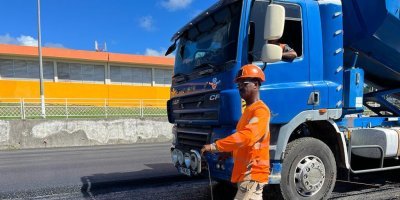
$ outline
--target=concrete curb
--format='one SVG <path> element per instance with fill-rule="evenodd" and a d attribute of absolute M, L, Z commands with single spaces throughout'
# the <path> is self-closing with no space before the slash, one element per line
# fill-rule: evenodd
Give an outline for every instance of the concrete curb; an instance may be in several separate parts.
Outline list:
<path fill-rule="evenodd" d="M 158 142 L 168 142 L 172 140 L 172 133 L 171 135 L 172 124 L 169 123 L 166 118 L 157 118 L 135 119 L 72 119 L 50 120 L 0 120 L 0 149 L 19 149 L 36 148 L 59 147 L 84 146 L 119 144 L 147 143 Z"/>

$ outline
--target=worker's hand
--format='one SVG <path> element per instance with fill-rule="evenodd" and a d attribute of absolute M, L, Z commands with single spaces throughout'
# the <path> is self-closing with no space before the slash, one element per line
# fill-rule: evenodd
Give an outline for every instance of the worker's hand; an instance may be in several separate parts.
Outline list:
<path fill-rule="evenodd" d="M 211 144 L 207 144 L 203 146 L 201 150 L 201 155 L 203 155 L 205 151 L 206 152 L 210 152 L 212 149 Z"/>

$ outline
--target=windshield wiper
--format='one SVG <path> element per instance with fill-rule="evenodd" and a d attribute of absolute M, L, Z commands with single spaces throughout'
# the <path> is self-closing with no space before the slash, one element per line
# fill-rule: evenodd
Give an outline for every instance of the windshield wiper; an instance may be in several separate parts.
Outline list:
<path fill-rule="evenodd" d="M 212 68 L 212 69 L 216 68 L 213 64 L 209 63 L 202 63 L 194 67 L 194 69 L 199 69 L 208 67 L 206 68 Z"/>
<path fill-rule="evenodd" d="M 198 64 L 195 68 L 194 66 L 195 71 L 196 69 L 200 69 L 207 68 L 203 70 L 202 70 L 198 72 L 200 76 L 201 75 L 210 74 L 215 72 L 216 70 L 217 72 L 217 67 L 210 63 L 203 63 L 199 65 Z"/>
<path fill-rule="evenodd" d="M 176 82 L 174 83 L 179 83 L 187 80 L 188 79 L 188 75 L 182 73 L 178 73 L 176 74 L 171 78 Z"/>

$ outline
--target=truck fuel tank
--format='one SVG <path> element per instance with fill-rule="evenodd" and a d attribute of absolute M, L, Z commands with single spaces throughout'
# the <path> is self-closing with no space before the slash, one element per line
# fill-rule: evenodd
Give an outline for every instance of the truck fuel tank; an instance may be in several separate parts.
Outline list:
<path fill-rule="evenodd" d="M 387 158 L 393 157 L 394 158 L 400 156 L 400 148 L 399 144 L 400 140 L 400 127 L 393 127 L 391 128 L 372 128 L 353 130 L 351 133 L 351 142 L 352 146 L 363 145 L 377 145 L 382 147 L 384 152 L 384 157 Z M 361 149 L 353 149 L 352 151 L 355 155 L 368 158 L 373 158 L 378 159 L 382 156 L 379 150 L 375 148 L 363 148 Z"/>

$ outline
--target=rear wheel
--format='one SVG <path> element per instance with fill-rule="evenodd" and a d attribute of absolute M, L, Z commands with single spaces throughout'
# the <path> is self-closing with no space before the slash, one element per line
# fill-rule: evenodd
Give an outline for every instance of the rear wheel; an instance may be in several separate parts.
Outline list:
<path fill-rule="evenodd" d="M 283 198 L 288 199 L 313 200 L 326 199 L 330 196 L 335 184 L 337 172 L 335 159 L 331 151 L 327 145 L 321 141 L 314 138 L 305 137 L 295 140 L 289 143 L 286 149 L 282 170 L 282 177 L 280 186 Z"/>

